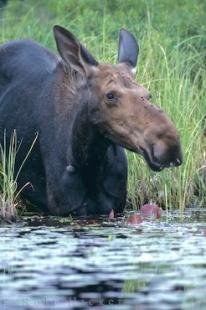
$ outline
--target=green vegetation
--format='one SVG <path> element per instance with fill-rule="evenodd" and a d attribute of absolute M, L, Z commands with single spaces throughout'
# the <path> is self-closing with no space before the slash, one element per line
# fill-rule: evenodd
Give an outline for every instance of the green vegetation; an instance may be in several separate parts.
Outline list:
<path fill-rule="evenodd" d="M 17 212 L 16 208 L 17 204 L 17 198 L 16 194 L 17 190 L 17 183 L 14 174 L 15 166 L 15 162 L 17 150 L 17 138 L 15 132 L 11 138 L 9 146 L 7 148 L 6 141 L 6 134 L 4 134 L 4 143 L 2 147 L 1 145 L 0 151 L 1 165 L 0 174 L 1 172 L 0 179 L 1 192 L 0 201 L 0 218 L 10 222 L 16 218 Z"/>
<path fill-rule="evenodd" d="M 205 205 L 205 182 L 198 181 L 199 188 L 195 190 L 194 180 L 199 179 L 198 171 L 206 163 L 204 128 L 205 124 L 206 72 L 206 31 L 205 22 L 206 2 L 199 0 L 194 1 L 188 0 L 178 1 L 162 0 L 142 0 L 138 1 L 132 0 L 125 1 L 121 0 L 106 1 L 88 0 L 36 0 L 14 1 L 10 0 L 0 16 L 0 43 L 13 39 L 29 37 L 40 42 L 49 48 L 56 49 L 52 33 L 52 25 L 59 24 L 66 27 L 76 34 L 79 38 L 100 61 L 116 63 L 117 51 L 117 36 L 119 28 L 124 27 L 134 33 L 139 40 L 140 46 L 140 56 L 137 76 L 137 80 L 151 90 L 153 101 L 163 107 L 172 118 L 180 132 L 184 156 L 184 163 L 181 168 L 168 169 L 158 174 L 150 171 L 140 157 L 131 153 L 129 155 L 129 196 L 133 206 L 152 200 L 168 208 L 178 208 L 183 211 L 185 205 L 192 204 Z M 199 191 L 199 196 L 195 196 L 195 192 Z"/>
<path fill-rule="evenodd" d="M 0 194 L 1 192 L 0 199 L 0 220 L 3 220 L 7 222 L 11 222 L 16 220 L 17 216 L 17 206 L 20 205 L 19 200 L 19 196 L 21 192 L 25 187 L 29 185 L 29 182 L 25 184 L 22 188 L 18 190 L 17 183 L 19 174 L 20 174 L 24 164 L 28 157 L 36 141 L 37 135 L 28 151 L 28 152 L 20 166 L 16 172 L 15 166 L 17 153 L 21 145 L 18 146 L 17 139 L 17 135 L 15 129 L 10 139 L 9 145 L 7 144 L 6 140 L 6 130 L 4 133 L 4 141 L 3 145 L 0 145 L 0 164 L 1 162 L 0 171 Z"/>

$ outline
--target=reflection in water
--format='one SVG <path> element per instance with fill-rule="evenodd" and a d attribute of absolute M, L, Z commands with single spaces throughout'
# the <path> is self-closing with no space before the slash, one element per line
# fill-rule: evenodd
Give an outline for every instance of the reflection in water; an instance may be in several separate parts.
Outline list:
<path fill-rule="evenodd" d="M 98 309 L 102 306 L 107 309 L 171 309 L 206 309 L 206 303 L 206 223 L 203 218 L 198 222 L 189 218 L 187 220 L 179 223 L 175 220 L 155 222 L 145 222 L 137 227 L 127 227 L 117 223 L 103 223 L 96 225 L 66 225 L 62 227 L 54 227 L 21 225 L 13 227 L 1 227 L 0 254 L 0 299 L 1 309 L 76 309 L 93 307 Z"/>

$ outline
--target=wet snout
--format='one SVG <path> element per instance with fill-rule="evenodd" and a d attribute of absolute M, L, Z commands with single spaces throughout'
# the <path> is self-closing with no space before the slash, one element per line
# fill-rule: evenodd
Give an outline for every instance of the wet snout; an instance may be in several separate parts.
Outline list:
<path fill-rule="evenodd" d="M 159 171 L 167 167 L 176 167 L 182 165 L 182 153 L 181 149 L 179 136 L 175 128 L 171 124 L 171 127 L 164 127 L 160 130 L 153 130 L 153 132 L 149 134 L 149 140 L 146 148 L 145 149 L 144 156 L 151 169 L 155 171 Z"/>
<path fill-rule="evenodd" d="M 163 141 L 160 140 L 154 144 L 152 150 L 152 152 L 153 160 L 161 166 L 164 167 L 168 167 L 177 166 L 181 165 L 182 161 L 182 156 L 179 145 L 168 145 Z"/>

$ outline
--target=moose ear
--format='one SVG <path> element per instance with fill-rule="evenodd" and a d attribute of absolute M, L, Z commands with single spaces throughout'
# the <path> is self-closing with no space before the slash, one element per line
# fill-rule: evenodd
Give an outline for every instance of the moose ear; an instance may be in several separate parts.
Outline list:
<path fill-rule="evenodd" d="M 119 38 L 118 57 L 118 61 L 121 63 L 125 63 L 129 64 L 132 68 L 135 68 L 136 67 L 139 51 L 139 47 L 137 42 L 135 38 L 131 33 L 124 29 L 121 29 L 119 34 Z"/>
<path fill-rule="evenodd" d="M 82 58 L 87 65 L 96 66 L 98 66 L 98 62 L 96 60 L 86 48 L 81 44 L 80 45 L 81 54 Z"/>
<path fill-rule="evenodd" d="M 94 58 L 87 50 L 84 46 L 80 44 L 80 43 L 73 34 L 61 26 L 55 25 L 53 29 L 55 39 L 58 51 L 61 56 L 65 62 L 65 63 L 70 65 L 73 69 L 80 73 L 85 75 L 87 72 L 88 66 L 94 66 L 98 65 L 97 61 Z"/>

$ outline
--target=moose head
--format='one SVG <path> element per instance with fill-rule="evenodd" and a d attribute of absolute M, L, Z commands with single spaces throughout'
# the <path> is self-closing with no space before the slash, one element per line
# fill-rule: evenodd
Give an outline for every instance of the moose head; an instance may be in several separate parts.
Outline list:
<path fill-rule="evenodd" d="M 81 80 L 84 80 L 89 93 L 88 108 L 89 121 L 95 126 L 102 135 L 111 141 L 143 156 L 150 168 L 155 171 L 159 171 L 166 167 L 181 165 L 182 159 L 179 135 L 174 125 L 161 108 L 151 103 L 151 94 L 147 89 L 137 83 L 134 76 L 134 70 L 137 63 L 139 48 L 137 41 L 131 33 L 124 29 L 120 30 L 118 53 L 118 64 L 106 64 L 98 63 L 95 59 L 71 32 L 59 26 L 54 26 L 54 35 L 57 45 L 58 50 L 66 66 L 74 70 L 77 77 L 76 83 Z"/>

